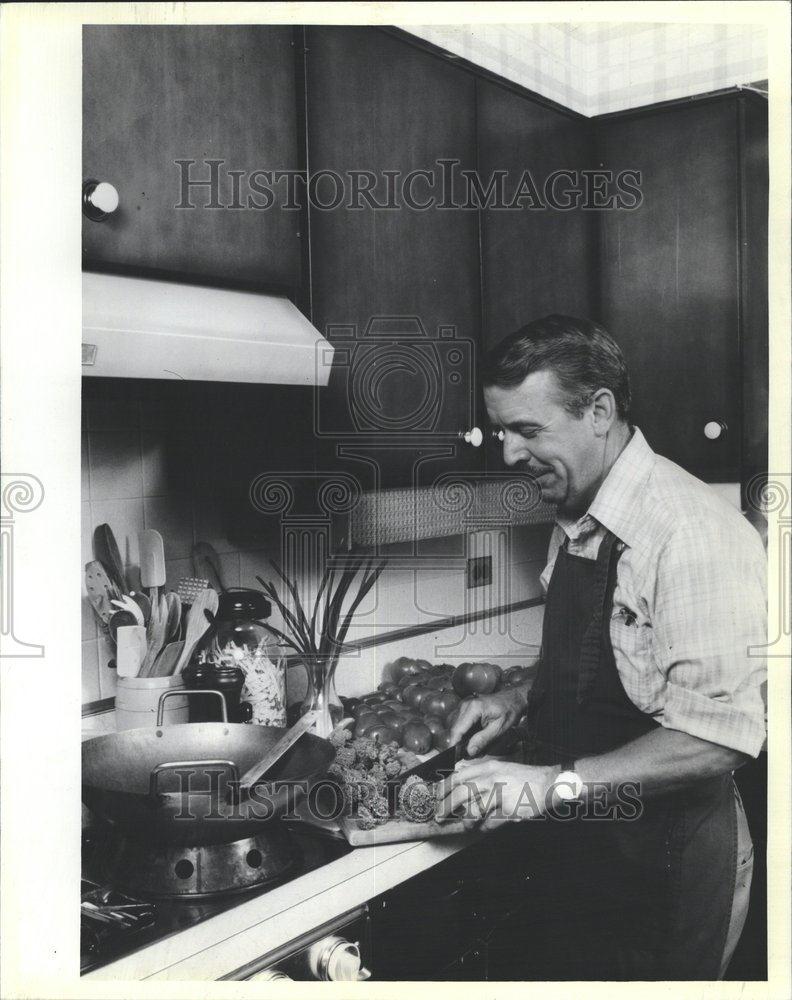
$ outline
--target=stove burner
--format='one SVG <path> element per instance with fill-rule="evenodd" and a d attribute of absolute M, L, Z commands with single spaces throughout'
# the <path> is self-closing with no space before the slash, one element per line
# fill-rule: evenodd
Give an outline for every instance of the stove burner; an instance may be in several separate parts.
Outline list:
<path fill-rule="evenodd" d="M 276 820 L 266 824 L 266 830 L 253 836 L 232 842 L 207 845 L 161 845 L 113 833 L 106 834 L 95 859 L 97 878 L 130 893 L 156 899 L 180 898 L 205 899 L 228 893 L 236 894 L 276 883 L 297 873 L 302 861 L 299 849 L 286 827 Z"/>
<path fill-rule="evenodd" d="M 113 904 L 141 905 L 155 912 L 154 923 L 141 920 L 128 927 L 82 921 L 81 950 L 81 975 L 231 908 L 242 901 L 259 895 L 348 853 L 351 849 L 346 841 L 332 838 L 301 823 L 290 825 L 277 820 L 278 832 L 271 838 L 273 823 L 269 823 L 264 842 L 257 836 L 226 845 L 225 860 L 234 857 L 234 876 L 226 864 L 223 878 L 210 878 L 218 844 L 208 848 L 168 848 L 171 867 L 167 892 L 156 878 L 146 878 L 146 865 L 158 859 L 147 855 L 135 841 L 125 840 L 109 826 L 101 823 L 84 832 L 82 846 L 84 890 L 96 891 L 98 882 L 101 896 L 88 896 L 89 900 L 108 900 Z M 199 874 L 204 891 L 211 882 L 212 892 L 173 892 L 173 887 L 197 889 Z M 285 862 L 278 875 L 266 880 L 266 873 L 273 874 L 273 856 Z M 216 887 L 224 881 L 232 887 L 221 890 Z M 163 866 L 166 860 L 160 847 L 159 862 Z M 181 860 L 193 866 L 190 875 Z M 245 874 L 244 884 L 233 882 Z M 128 896 L 120 892 L 125 886 Z M 139 888 L 142 881 L 149 887 Z"/>

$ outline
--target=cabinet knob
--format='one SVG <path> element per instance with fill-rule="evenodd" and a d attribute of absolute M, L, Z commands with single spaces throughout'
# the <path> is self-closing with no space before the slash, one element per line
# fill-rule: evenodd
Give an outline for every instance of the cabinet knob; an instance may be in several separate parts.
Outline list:
<path fill-rule="evenodd" d="M 118 192 L 112 184 L 103 181 L 87 180 L 83 186 L 83 213 L 93 221 L 102 221 L 115 212 L 119 204 L 119 197 Z"/>
<path fill-rule="evenodd" d="M 705 424 L 704 430 L 704 434 L 706 438 L 713 441 L 719 439 L 727 430 L 727 425 L 720 421 L 710 421 Z"/>
<path fill-rule="evenodd" d="M 484 437 L 482 430 L 478 427 L 474 427 L 465 432 L 460 432 L 460 435 L 466 443 L 470 444 L 472 447 L 477 448 L 483 443 Z"/>

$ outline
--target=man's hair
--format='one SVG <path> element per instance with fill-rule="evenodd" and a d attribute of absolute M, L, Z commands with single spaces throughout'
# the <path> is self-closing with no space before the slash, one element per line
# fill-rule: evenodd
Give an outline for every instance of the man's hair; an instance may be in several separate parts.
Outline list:
<path fill-rule="evenodd" d="M 485 386 L 512 388 L 521 384 L 530 373 L 546 370 L 554 374 L 564 395 L 563 405 L 569 413 L 580 418 L 596 391 L 605 388 L 613 393 L 619 418 L 626 421 L 629 415 L 631 398 L 628 373 L 621 350 L 605 329 L 589 320 L 554 314 L 531 322 L 505 338 L 492 348 L 483 359 L 482 379 Z"/>

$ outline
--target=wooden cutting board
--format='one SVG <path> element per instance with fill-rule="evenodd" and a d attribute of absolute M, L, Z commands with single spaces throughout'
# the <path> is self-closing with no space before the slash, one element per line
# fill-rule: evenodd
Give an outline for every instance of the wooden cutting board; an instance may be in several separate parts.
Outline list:
<path fill-rule="evenodd" d="M 440 824 L 434 821 L 426 823 L 417 823 L 399 819 L 392 819 L 381 825 L 369 830 L 360 829 L 354 819 L 343 817 L 338 821 L 341 831 L 352 847 L 370 846 L 379 844 L 431 839 L 466 833 L 462 820 L 453 820 Z"/>

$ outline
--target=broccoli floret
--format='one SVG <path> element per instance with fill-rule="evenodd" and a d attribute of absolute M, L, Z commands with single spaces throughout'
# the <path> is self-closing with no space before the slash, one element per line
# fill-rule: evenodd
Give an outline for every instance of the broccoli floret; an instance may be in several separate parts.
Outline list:
<path fill-rule="evenodd" d="M 374 763 L 368 773 L 369 778 L 378 788 L 384 785 L 387 779 L 386 769 L 380 763 Z"/>
<path fill-rule="evenodd" d="M 359 737 L 353 740 L 352 745 L 356 753 L 358 762 L 364 766 L 369 766 L 373 763 L 378 760 L 380 747 L 377 742 L 367 737 Z"/>
<path fill-rule="evenodd" d="M 405 781 L 399 792 L 399 807 L 405 818 L 413 822 L 427 822 L 433 817 L 435 809 L 435 800 L 434 787 L 429 785 L 418 776 L 412 776 Z"/>
<path fill-rule="evenodd" d="M 379 794 L 367 803 L 368 810 L 375 818 L 383 821 L 388 819 L 389 813 L 389 808 L 386 798 Z"/>
<path fill-rule="evenodd" d="M 333 746 L 337 748 L 343 747 L 352 740 L 352 734 L 349 729 L 343 728 L 336 728 L 330 735 L 329 739 Z"/>
<path fill-rule="evenodd" d="M 395 759 L 389 760 L 385 763 L 385 773 L 387 778 L 392 778 L 396 777 L 401 773 L 402 765 L 398 759 L 394 758 Z"/>
<path fill-rule="evenodd" d="M 342 745 L 336 750 L 335 765 L 340 767 L 349 768 L 353 768 L 356 761 L 356 753 L 352 746 Z"/>
<path fill-rule="evenodd" d="M 379 754 L 379 762 L 384 765 L 388 762 L 397 758 L 398 749 L 398 745 L 394 740 L 388 744 L 383 745 L 380 749 Z"/>
<path fill-rule="evenodd" d="M 380 823 L 364 805 L 358 808 L 357 821 L 359 828 L 365 830 L 372 829 Z"/>

